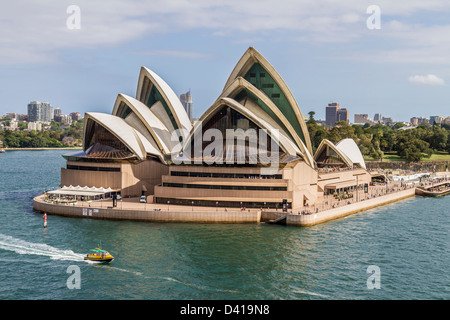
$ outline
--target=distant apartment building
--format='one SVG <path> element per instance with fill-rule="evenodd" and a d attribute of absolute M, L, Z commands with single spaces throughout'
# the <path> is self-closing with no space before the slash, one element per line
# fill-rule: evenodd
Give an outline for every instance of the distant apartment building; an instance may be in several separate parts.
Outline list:
<path fill-rule="evenodd" d="M 68 117 L 67 115 L 59 114 L 55 114 L 54 117 L 54 121 L 59 122 L 64 122 L 63 119 L 63 118 Z"/>
<path fill-rule="evenodd" d="M 422 117 L 412 117 L 410 120 L 411 126 L 417 126 L 424 123 L 427 124 L 431 122 L 426 118 Z"/>
<path fill-rule="evenodd" d="M 6 113 L 5 116 L 5 118 L 14 119 L 19 119 L 19 117 L 17 113 Z"/>
<path fill-rule="evenodd" d="M 354 123 L 357 124 L 366 124 L 373 125 L 377 123 L 371 119 L 368 114 L 355 114 L 354 117 Z"/>
<path fill-rule="evenodd" d="M 419 124 L 428 124 L 430 123 L 428 118 L 420 117 L 419 118 Z"/>
<path fill-rule="evenodd" d="M 28 122 L 28 127 L 27 125 L 28 130 L 30 130 L 41 131 L 42 129 L 42 124 L 39 122 Z"/>
<path fill-rule="evenodd" d="M 15 118 L 10 120 L 9 130 L 13 131 L 18 130 L 18 122 Z"/>
<path fill-rule="evenodd" d="M 326 125 L 333 126 L 334 126 L 337 121 L 337 116 L 339 108 L 339 104 L 337 103 L 329 103 L 327 107 L 326 108 L 325 121 Z"/>
<path fill-rule="evenodd" d="M 73 112 L 69 114 L 69 115 L 72 120 L 73 121 L 77 121 L 81 119 L 81 114 L 78 112 Z"/>
<path fill-rule="evenodd" d="M 429 123 L 432 125 L 436 123 L 437 124 L 444 123 L 445 119 L 444 117 L 440 116 L 430 116 Z"/>
<path fill-rule="evenodd" d="M 391 123 L 393 122 L 393 118 L 391 117 L 382 117 L 381 120 L 381 122 L 386 123 Z"/>
<path fill-rule="evenodd" d="M 49 122 L 54 119 L 52 118 L 54 117 L 53 108 L 50 104 L 46 102 L 32 101 L 28 104 L 28 121 L 30 122 L 34 122 L 38 121 L 43 122 Z"/>
<path fill-rule="evenodd" d="M 185 93 L 180 95 L 180 100 L 184 108 L 188 115 L 190 121 L 191 120 L 192 122 L 193 118 L 193 106 L 192 97 L 190 91 L 189 89 L 189 91 Z"/>

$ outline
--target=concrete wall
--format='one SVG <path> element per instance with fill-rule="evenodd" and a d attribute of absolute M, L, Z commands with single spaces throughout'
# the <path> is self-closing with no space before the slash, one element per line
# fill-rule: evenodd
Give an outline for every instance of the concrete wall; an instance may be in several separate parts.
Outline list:
<path fill-rule="evenodd" d="M 67 164 L 81 166 L 106 167 L 120 167 L 120 172 L 100 171 L 76 170 L 61 168 L 61 186 L 66 185 L 96 187 L 100 187 L 116 189 L 122 189 L 121 193 L 123 197 L 136 196 L 140 196 L 144 188 L 147 195 L 153 194 L 155 185 L 161 184 L 161 177 L 169 172 L 169 167 L 154 160 L 147 160 L 137 163 L 103 163 L 75 162 L 71 161 Z"/>
<path fill-rule="evenodd" d="M 411 197 L 415 195 L 415 188 L 411 188 L 406 190 L 374 198 L 347 205 L 345 205 L 332 209 L 314 214 L 306 215 L 288 215 L 286 221 L 286 225 L 305 226 L 310 226 L 349 215 L 355 213 L 392 202 Z"/>
<path fill-rule="evenodd" d="M 74 170 L 63 168 L 61 168 L 61 186 L 68 186 L 72 185 L 75 186 L 79 185 L 83 187 L 85 186 L 92 187 L 102 187 L 106 188 L 110 187 L 113 189 L 119 189 L 122 187 L 122 183 L 121 172 L 94 171 L 84 170 Z M 67 164 L 82 166 L 109 167 L 120 167 L 120 164 L 89 163 L 69 162 Z"/>
<path fill-rule="evenodd" d="M 126 197 L 129 196 L 140 196 L 144 188 L 145 194 L 150 195 L 154 194 L 154 187 L 162 182 L 161 177 L 169 173 L 169 167 L 156 161 L 151 160 L 147 160 L 139 163 L 128 163 L 122 164 L 121 170 L 122 176 L 122 196 Z"/>
<path fill-rule="evenodd" d="M 318 194 L 317 193 L 318 190 L 317 187 L 318 178 L 317 171 L 312 168 L 304 162 L 300 161 L 292 168 L 285 168 L 283 171 L 283 178 L 290 180 L 290 183 L 288 189 L 292 191 L 292 208 L 298 208 L 303 206 L 305 199 L 310 205 L 316 202 Z"/>
<path fill-rule="evenodd" d="M 127 210 L 115 208 L 90 208 L 77 206 L 52 204 L 42 201 L 43 197 L 41 196 L 35 198 L 33 202 L 33 206 L 35 210 L 51 214 L 71 217 L 100 219 L 123 220 L 158 222 L 185 222 L 208 223 L 259 223 L 261 219 L 261 213 L 259 210 L 250 212 L 242 211 L 195 211 L 177 211 L 173 210 L 167 211 L 159 211 Z"/>

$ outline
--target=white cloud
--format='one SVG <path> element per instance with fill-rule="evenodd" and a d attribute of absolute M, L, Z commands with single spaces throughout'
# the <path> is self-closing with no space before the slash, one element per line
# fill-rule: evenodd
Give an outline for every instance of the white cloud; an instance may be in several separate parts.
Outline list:
<path fill-rule="evenodd" d="M 438 76 L 431 74 L 427 74 L 429 75 L 418 75 L 410 76 L 408 79 L 409 82 L 413 84 L 426 85 L 437 86 L 441 86 L 445 84 L 445 83 L 444 79 L 438 77 Z"/>
<path fill-rule="evenodd" d="M 264 33 L 266 39 L 271 36 L 273 31 L 287 31 L 292 40 L 307 42 L 324 43 L 354 42 L 379 37 L 385 37 L 399 42 L 400 49 L 396 45 L 392 50 L 411 50 L 411 60 L 415 55 L 417 49 L 421 55 L 432 53 L 441 58 L 448 45 L 447 35 L 450 25 L 421 26 L 413 27 L 409 24 L 393 23 L 389 26 L 389 18 L 410 17 L 421 12 L 450 12 L 450 2 L 443 0 L 412 0 L 407 3 L 399 3 L 388 0 L 378 0 L 377 5 L 381 6 L 381 32 L 374 31 L 368 32 L 365 21 L 368 17 L 366 9 L 373 1 L 349 0 L 341 2 L 330 0 L 281 0 L 274 5 L 273 0 L 256 0 L 252 1 L 232 0 L 199 0 L 195 1 L 179 0 L 153 0 L 149 1 L 133 0 L 110 0 L 106 2 L 87 0 L 79 0 L 75 2 L 81 9 L 81 30 L 68 30 L 66 26 L 68 15 L 65 9 L 74 2 L 68 0 L 55 1 L 45 0 L 40 1 L 24 0 L 19 2 L 11 1 L 5 3 L 0 11 L 0 64 L 47 62 L 58 60 L 58 55 L 61 50 L 75 48 L 105 48 L 123 44 L 145 36 L 173 32 L 201 29 L 212 35 L 230 35 L 234 41 L 251 38 Z M 423 54 L 424 47 L 431 49 Z M 187 56 L 196 56 L 194 52 Z"/>

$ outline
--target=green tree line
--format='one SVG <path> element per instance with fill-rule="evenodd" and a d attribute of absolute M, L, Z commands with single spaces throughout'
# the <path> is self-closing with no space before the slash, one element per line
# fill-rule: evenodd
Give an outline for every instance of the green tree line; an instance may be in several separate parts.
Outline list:
<path fill-rule="evenodd" d="M 55 148 L 72 146 L 78 142 L 81 142 L 83 131 L 83 121 L 79 119 L 79 121 L 72 123 L 69 127 L 62 129 L 59 123 L 52 121 L 49 130 L 36 131 L 34 130 L 26 130 L 12 131 L 8 130 L 0 131 L 0 140 L 3 140 L 4 147 L 15 148 L 30 148 L 51 147 Z"/>
<path fill-rule="evenodd" d="M 359 125 L 349 125 L 344 121 L 336 123 L 336 126 L 329 128 L 325 128 L 317 123 L 314 117 L 315 112 L 311 111 L 307 124 L 313 147 L 315 151 L 323 139 L 327 139 L 334 143 L 346 138 L 351 138 L 355 140 L 361 151 L 364 156 L 368 156 L 376 160 L 382 159 L 385 153 L 394 153 L 407 161 L 419 161 L 425 158 L 429 158 L 434 151 L 450 153 L 450 125 L 446 124 L 438 125 L 433 125 L 423 124 L 411 129 L 402 130 L 403 124 L 399 123 L 392 126 L 380 124 L 371 126 L 367 124 L 363 126 Z"/>

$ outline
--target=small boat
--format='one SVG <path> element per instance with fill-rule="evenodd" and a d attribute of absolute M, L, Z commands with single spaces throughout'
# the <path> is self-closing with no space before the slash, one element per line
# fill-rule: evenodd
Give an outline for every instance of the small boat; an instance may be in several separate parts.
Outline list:
<path fill-rule="evenodd" d="M 98 247 L 94 249 L 90 249 L 90 253 L 85 256 L 87 257 L 84 257 L 84 260 L 102 262 L 111 262 L 114 258 L 110 253 L 105 250 L 104 250 L 99 247 Z"/>

